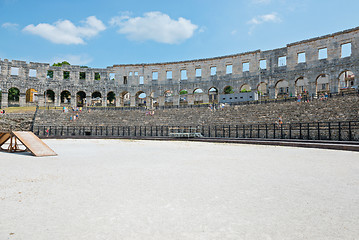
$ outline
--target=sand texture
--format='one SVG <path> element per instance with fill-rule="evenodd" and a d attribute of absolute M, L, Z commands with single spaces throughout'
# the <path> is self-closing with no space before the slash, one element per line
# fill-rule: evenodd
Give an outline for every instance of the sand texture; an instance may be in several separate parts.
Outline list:
<path fill-rule="evenodd" d="M 182 142 L 109 140 L 44 140 L 59 156 L 38 158 L 25 154 L 12 154 L 0 152 L 0 240 L 13 239 L 19 240 L 140 239 L 148 240 L 197 239 L 201 240 L 250 239 L 266 240 L 275 239 L 308 239 L 312 240 L 349 239 L 359 239 L 359 153 L 328 150 L 230 144 Z"/>

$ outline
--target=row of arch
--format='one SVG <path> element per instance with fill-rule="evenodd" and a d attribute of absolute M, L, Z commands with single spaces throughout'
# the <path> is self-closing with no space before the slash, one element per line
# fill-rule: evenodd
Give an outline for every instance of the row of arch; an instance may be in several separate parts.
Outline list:
<path fill-rule="evenodd" d="M 101 92 L 97 91 L 94 92 L 88 97 L 84 91 L 78 91 L 74 98 L 70 91 L 65 90 L 60 93 L 59 104 L 70 104 L 75 100 L 77 106 L 92 105 L 103 105 L 103 101 L 106 101 L 106 105 L 111 106 L 111 105 L 116 106 L 116 101 L 120 100 L 121 106 L 131 105 L 131 94 L 126 90 L 117 96 L 113 91 L 108 92 L 105 98 L 102 96 Z M 210 102 L 218 100 L 219 89 L 215 87 L 211 87 L 205 92 L 202 88 L 197 88 L 190 92 L 186 89 L 181 89 L 177 94 L 170 90 L 166 90 L 157 96 L 155 96 L 154 92 L 151 92 L 149 96 L 143 91 L 139 91 L 134 95 L 136 106 L 146 105 L 146 100 L 150 99 L 156 104 L 156 98 L 163 96 L 165 99 L 165 103 L 169 103 L 173 102 L 173 96 L 178 95 L 180 96 L 179 100 L 180 104 L 184 104 L 188 102 L 188 95 L 194 95 L 194 103 L 199 103 L 203 102 L 203 95 L 208 94 L 209 100 Z M 338 82 L 338 89 L 341 89 L 351 87 L 354 83 L 355 76 L 352 71 L 346 70 L 339 75 Z M 329 92 L 329 76 L 326 74 L 321 74 L 316 79 L 316 93 Z M 266 96 L 269 94 L 267 83 L 263 82 L 258 84 L 256 89 L 252 89 L 249 84 L 244 84 L 239 88 L 239 92 L 246 92 L 254 90 L 259 92 L 262 96 Z M 283 79 L 276 82 L 275 87 L 275 97 L 285 96 L 290 94 L 289 90 L 289 82 Z M 306 93 L 310 82 L 304 77 L 298 77 L 295 82 L 295 92 L 291 94 L 296 95 Z M 39 94 L 37 90 L 33 88 L 26 90 L 26 102 L 29 103 L 37 102 Z M 19 101 L 20 92 L 18 88 L 13 87 L 8 90 L 8 100 L 11 102 L 15 102 Z M 43 93 L 44 101 L 47 103 L 55 103 L 55 92 L 49 88 Z M 221 93 L 226 94 L 234 93 L 237 91 L 230 85 L 224 87 Z"/>

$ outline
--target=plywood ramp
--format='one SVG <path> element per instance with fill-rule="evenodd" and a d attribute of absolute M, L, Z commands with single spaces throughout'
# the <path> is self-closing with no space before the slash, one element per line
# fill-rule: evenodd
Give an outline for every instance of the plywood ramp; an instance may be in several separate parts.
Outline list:
<path fill-rule="evenodd" d="M 35 156 L 40 156 L 38 157 L 45 156 L 53 156 L 57 155 L 54 151 L 39 138 L 32 132 L 18 131 L 13 131 L 12 130 L 11 135 L 17 138 L 27 149 L 29 151 Z"/>

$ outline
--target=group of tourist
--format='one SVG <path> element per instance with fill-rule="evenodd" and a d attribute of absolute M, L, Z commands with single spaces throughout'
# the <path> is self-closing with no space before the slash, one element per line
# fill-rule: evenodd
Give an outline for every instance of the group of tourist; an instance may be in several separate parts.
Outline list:
<path fill-rule="evenodd" d="M 322 93 L 319 98 L 321 100 L 327 100 L 328 98 L 328 94 L 326 91 L 324 94 Z"/>
<path fill-rule="evenodd" d="M 0 114 L 5 114 L 5 110 L 1 109 L 0 112 Z"/>
<path fill-rule="evenodd" d="M 74 121 L 79 119 L 79 113 L 83 112 L 82 111 L 82 107 L 73 107 L 70 109 L 74 112 L 76 112 L 76 114 L 72 116 L 70 116 L 70 121 Z M 63 112 L 66 113 L 70 110 L 66 107 L 63 107 Z"/>

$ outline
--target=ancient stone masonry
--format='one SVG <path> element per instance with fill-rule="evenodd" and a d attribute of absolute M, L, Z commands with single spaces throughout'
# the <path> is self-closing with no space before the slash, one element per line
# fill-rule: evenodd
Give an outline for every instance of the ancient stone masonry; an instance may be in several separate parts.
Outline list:
<path fill-rule="evenodd" d="M 24 106 L 29 105 L 69 105 L 73 106 L 94 105 L 132 106 L 145 105 L 170 105 L 208 103 L 218 101 L 218 94 L 223 94 L 229 85 L 235 94 L 241 91 L 258 91 L 263 98 L 279 98 L 301 94 L 313 97 L 326 92 L 334 92 L 347 91 L 358 85 L 358 81 L 355 77 L 359 72 L 359 27 L 329 35 L 290 44 L 283 48 L 265 51 L 259 50 L 245 53 L 213 58 L 188 61 L 162 63 L 115 65 L 106 69 L 86 68 L 78 66 L 69 66 L 55 67 L 45 63 L 38 63 L 19 61 L 0 60 L 0 87 L 2 92 L 1 106 L 6 107 L 10 105 Z M 15 88 L 19 91 L 19 96 L 12 99 L 8 97 L 9 90 Z"/>

